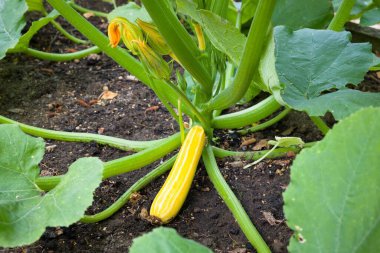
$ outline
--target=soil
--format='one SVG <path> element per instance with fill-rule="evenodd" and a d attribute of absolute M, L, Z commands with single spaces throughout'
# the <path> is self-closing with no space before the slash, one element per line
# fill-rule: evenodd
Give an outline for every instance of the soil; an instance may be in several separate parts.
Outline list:
<path fill-rule="evenodd" d="M 23 123 L 56 130 L 97 133 L 134 140 L 151 140 L 166 137 L 178 131 L 178 127 L 152 91 L 137 81 L 105 55 L 100 54 L 69 62 L 51 62 L 38 60 L 24 55 L 9 55 L 0 62 L 0 114 Z M 272 160 L 265 160 L 245 171 L 242 167 L 250 161 L 219 158 L 218 163 L 222 173 L 240 200 L 262 236 L 274 252 L 287 252 L 286 247 L 292 233 L 284 221 L 282 193 L 289 183 L 289 169 L 293 156 Z M 165 175 L 140 191 L 141 198 L 135 203 L 129 203 L 109 219 L 95 224 L 85 224 L 77 223 L 69 227 L 48 228 L 39 241 L 29 246 L 12 249 L 3 249 L 2 252 L 127 252 L 133 238 L 151 230 L 155 227 L 139 216 L 144 208 L 148 209 L 155 195 L 163 184 Z M 175 228 L 181 235 L 199 242 L 218 252 L 255 252 L 252 246 L 247 240 L 229 211 L 213 187 L 207 176 L 204 167 L 200 164 L 188 197 L 178 216 L 166 226 Z M 218 145 L 231 150 L 253 150 L 261 140 L 272 139 L 276 136 L 298 136 L 307 142 L 321 139 L 322 135 L 305 114 L 293 111 L 279 123 L 263 131 L 241 137 L 232 131 L 217 131 Z M 65 173 L 69 165 L 81 157 L 96 156 L 107 162 L 131 153 L 92 143 L 69 143 L 46 140 L 47 152 L 40 166 L 42 175 L 56 175 Z M 156 166 L 158 162 L 142 169 L 104 181 L 96 191 L 93 205 L 87 213 L 95 213 L 104 209 L 119 197 L 139 178 Z M 31 47 L 54 52 L 80 48 L 57 33 L 52 27 L 49 26 L 40 31 L 36 39 L 32 41 Z M 369 73 L 360 87 L 364 90 L 379 91 L 379 80 L 375 73 Z M 102 92 L 106 85 L 110 91 L 119 93 L 116 98 L 91 104 Z M 90 21 L 105 30 L 105 21 L 91 16 Z M 256 143 L 241 147 L 242 141 L 255 137 Z M 106 10 L 111 6 L 104 4 L 93 7 L 99 10 Z M 71 27 L 64 23 L 68 30 L 75 33 Z M 327 122 L 332 123 L 331 117 L 326 117 Z"/>

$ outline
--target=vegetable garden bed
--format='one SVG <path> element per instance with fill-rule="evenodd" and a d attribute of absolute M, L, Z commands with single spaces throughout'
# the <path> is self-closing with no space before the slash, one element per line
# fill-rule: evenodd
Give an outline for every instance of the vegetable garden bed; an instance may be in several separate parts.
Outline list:
<path fill-rule="evenodd" d="M 11 54 L 0 61 L 0 115 L 15 121 L 42 128 L 69 132 L 92 133 L 140 141 L 162 139 L 180 131 L 178 124 L 153 91 L 104 54 L 92 54 L 80 60 L 57 62 L 42 61 L 22 54 Z M 221 173 L 242 204 L 260 234 L 273 252 L 286 252 L 292 232 L 286 224 L 283 208 L 283 194 L 289 183 L 291 166 L 296 154 L 290 150 L 282 158 L 266 159 L 247 169 L 242 168 L 253 161 L 242 157 L 217 158 Z M 147 217 L 147 212 L 166 177 L 167 173 L 133 195 L 130 201 L 111 217 L 98 223 L 88 224 L 79 222 L 67 227 L 47 228 L 40 239 L 31 245 L 17 248 L 0 250 L 6 252 L 126 252 L 131 245 L 133 239 L 156 228 Z M 200 162 L 189 194 L 179 214 L 166 226 L 174 228 L 183 236 L 201 243 L 216 252 L 256 252 L 217 193 L 206 172 L 204 164 Z M 231 151 L 257 151 L 271 149 L 268 140 L 274 140 L 276 136 L 288 136 L 299 137 L 306 143 L 322 140 L 323 135 L 305 112 L 292 111 L 279 122 L 265 129 L 243 136 L 232 130 L 215 130 L 212 142 L 217 146 Z M 87 143 L 75 143 L 56 141 L 47 139 L 44 158 L 40 164 L 41 176 L 52 176 L 65 174 L 69 166 L 81 157 L 99 157 L 104 163 L 133 153 L 129 151 L 123 151 L 93 142 Z M 96 190 L 93 204 L 85 214 L 95 214 L 105 209 L 113 203 L 139 179 L 170 157 L 166 157 L 141 169 L 104 180 Z M 51 52 L 77 52 L 85 46 L 72 43 L 49 25 L 39 31 L 29 46 Z M 368 72 L 361 84 L 354 88 L 361 91 L 380 93 L 380 79 L 376 72 Z M 265 99 L 267 95 L 260 95 L 247 104 L 234 106 L 223 112 L 230 113 L 247 108 Z M 75 1 L 90 8 L 107 12 L 111 9 L 109 4 L 95 1 L 90 4 L 85 1 Z M 97 17 L 86 18 L 105 32 L 108 24 L 108 20 Z M 67 31 L 82 38 L 80 34 L 61 18 L 60 22 Z M 329 113 L 322 119 L 330 126 L 336 123 Z M 176 63 L 173 68 L 182 72 L 182 68 Z"/>

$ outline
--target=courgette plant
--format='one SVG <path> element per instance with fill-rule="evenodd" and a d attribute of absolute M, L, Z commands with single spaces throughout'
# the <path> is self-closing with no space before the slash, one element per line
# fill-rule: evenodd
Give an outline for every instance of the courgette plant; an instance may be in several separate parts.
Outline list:
<path fill-rule="evenodd" d="M 241 134 L 257 131 L 276 123 L 292 110 L 304 111 L 325 135 L 330 129 L 320 117 L 329 111 L 339 121 L 364 107 L 380 105 L 380 95 L 347 88 L 347 84 L 358 84 L 368 70 L 378 62 L 367 43 L 351 43 L 349 32 L 342 31 L 344 23 L 350 19 L 355 0 L 333 1 L 337 7 L 335 16 L 332 2 L 328 0 L 316 1 L 286 0 L 245 0 L 240 5 L 228 0 L 142 0 L 142 8 L 133 3 L 117 8 L 107 16 L 109 22 L 108 37 L 90 23 L 74 9 L 73 3 L 62 0 L 46 0 L 50 5 L 100 50 L 154 91 L 168 111 L 179 124 L 181 132 L 161 140 L 147 141 L 132 141 L 100 135 L 62 132 L 33 127 L 0 116 L 0 123 L 16 123 L 25 133 L 45 138 L 67 141 L 84 142 L 94 141 L 124 150 L 137 151 L 132 155 L 104 163 L 102 179 L 126 173 L 150 164 L 179 148 L 184 143 L 178 156 L 174 156 L 140 179 L 111 206 L 98 214 L 82 216 L 80 222 L 97 222 L 109 217 L 122 207 L 133 193 L 170 169 L 175 162 L 174 171 L 182 163 L 187 169 L 195 168 L 202 150 L 202 159 L 211 182 L 234 216 L 243 232 L 258 252 L 270 252 L 269 248 L 254 226 L 238 199 L 228 185 L 218 168 L 216 157 L 222 157 L 239 155 L 249 159 L 257 160 L 264 156 L 271 158 L 282 156 L 289 151 L 299 152 L 301 148 L 313 145 L 294 139 L 278 140 L 274 144 L 276 148 L 270 151 L 252 152 L 233 152 L 216 147 L 213 141 L 214 129 L 238 129 Z M 66 176 L 34 177 L 38 190 L 52 191 L 68 180 Z M 264 99 L 246 109 L 233 113 L 223 114 L 223 110 L 241 103 L 252 101 L 259 93 L 266 94 Z M 197 137 L 192 141 L 184 138 L 187 132 L 183 127 L 182 112 L 190 119 L 191 133 L 197 129 L 208 137 L 206 142 L 203 137 Z M 179 209 L 188 191 L 180 188 L 170 181 L 159 196 L 167 194 L 167 187 L 171 185 L 173 191 L 181 191 L 175 196 L 169 197 L 177 203 L 172 205 Z M 36 237 L 30 238 L 26 241 L 14 240 L 13 234 L 6 240 L 0 240 L 0 245 L 13 246 L 32 242 Z M 184 73 L 178 71 L 173 79 L 171 63 L 164 60 L 170 58 L 184 68 Z M 168 222 L 179 210 L 166 211 L 159 221 Z M 159 219 L 162 204 L 150 212 Z M 192 180 L 192 176 L 186 176 L 187 184 Z M 378 0 L 370 5 L 378 8 Z M 20 4 L 24 1 L 18 0 L 11 4 Z M 175 172 L 178 178 L 185 173 Z M 122 41 L 126 49 L 117 45 Z M 167 201 L 164 195 L 158 201 Z"/>

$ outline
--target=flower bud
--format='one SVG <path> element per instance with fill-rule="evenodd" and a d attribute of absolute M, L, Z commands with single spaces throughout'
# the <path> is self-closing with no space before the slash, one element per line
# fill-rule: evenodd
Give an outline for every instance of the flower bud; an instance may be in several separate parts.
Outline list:
<path fill-rule="evenodd" d="M 136 25 L 132 23 L 127 20 L 125 20 L 124 24 L 123 22 L 122 37 L 123 41 L 126 46 L 134 55 L 138 55 L 138 50 L 136 47 L 136 43 L 132 43 L 135 41 L 143 41 L 144 39 L 141 29 Z"/>
<path fill-rule="evenodd" d="M 165 60 L 161 59 L 163 58 L 151 48 L 148 45 L 145 41 L 139 40 L 138 40 L 133 41 L 133 42 L 138 51 L 138 55 L 141 61 L 147 68 L 152 76 L 158 79 L 161 79 L 168 80 L 170 76 L 171 71 L 168 64 Z"/>
<path fill-rule="evenodd" d="M 155 25 L 144 21 L 140 19 L 135 20 L 139 26 L 143 31 L 146 37 L 148 43 L 153 49 L 153 50 L 162 55 L 166 55 L 170 54 L 171 50 L 167 44 L 165 40 L 159 32 L 156 26 Z"/>

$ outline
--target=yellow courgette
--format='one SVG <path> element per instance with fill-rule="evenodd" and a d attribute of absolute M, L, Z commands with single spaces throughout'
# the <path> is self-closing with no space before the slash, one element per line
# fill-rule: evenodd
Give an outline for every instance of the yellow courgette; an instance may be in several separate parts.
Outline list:
<path fill-rule="evenodd" d="M 166 223 L 173 219 L 177 214 L 182 206 L 190 189 L 195 173 L 205 142 L 206 138 L 204 130 L 201 126 L 195 125 L 197 126 L 192 127 L 187 135 L 183 144 L 178 154 L 178 156 L 168 177 L 153 202 L 150 211 L 150 216 L 159 223 Z"/>

